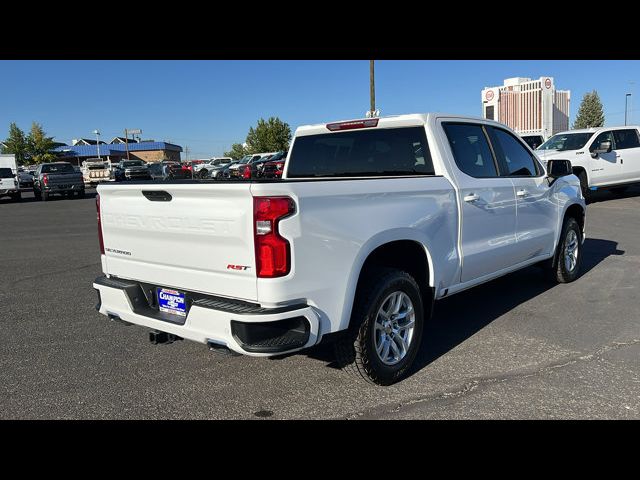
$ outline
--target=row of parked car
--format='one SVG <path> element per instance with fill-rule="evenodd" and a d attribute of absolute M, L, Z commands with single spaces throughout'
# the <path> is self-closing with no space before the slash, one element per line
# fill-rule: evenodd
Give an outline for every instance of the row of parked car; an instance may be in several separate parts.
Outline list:
<path fill-rule="evenodd" d="M 204 161 L 185 162 L 167 161 L 148 163 L 141 160 L 124 160 L 112 165 L 107 162 L 83 162 L 82 172 L 86 186 L 95 186 L 102 181 L 157 180 L 196 178 L 201 179 L 240 179 L 263 178 L 281 178 L 287 151 L 280 151 L 251 154 L 237 160 L 227 157 L 217 157 Z"/>

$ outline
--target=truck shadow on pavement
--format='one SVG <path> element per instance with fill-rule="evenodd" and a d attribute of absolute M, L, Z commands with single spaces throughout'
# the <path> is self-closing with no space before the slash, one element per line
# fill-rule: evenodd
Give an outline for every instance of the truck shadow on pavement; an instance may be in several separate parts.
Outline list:
<path fill-rule="evenodd" d="M 409 376 L 414 374 L 454 348 L 495 320 L 523 303 L 532 299 L 558 285 L 546 279 L 542 270 L 535 266 L 532 266 L 471 289 L 451 297 L 436 302 L 432 319 L 425 324 L 422 345 Z M 587 238 L 584 243 L 581 277 L 585 275 L 608 257 L 614 255 L 624 255 L 625 251 L 617 250 L 618 243 L 610 240 Z"/>
<path fill-rule="evenodd" d="M 640 197 L 640 186 L 631 185 L 625 191 L 619 191 L 604 189 L 592 192 L 591 197 L 588 203 L 590 204 L 602 202 L 606 202 L 612 200 Z"/>
<path fill-rule="evenodd" d="M 532 266 L 455 295 L 436 302 L 433 316 L 425 325 L 422 344 L 408 377 L 416 373 L 469 338 L 495 320 L 523 303 L 536 297 L 557 285 L 545 278 L 543 271 L 536 266 Z M 622 255 L 626 252 L 617 249 L 618 243 L 610 240 L 587 238 L 584 245 L 581 275 L 585 275 L 608 257 L 614 255 Z M 335 362 L 332 345 L 321 344 L 306 351 L 306 356 L 326 362 L 328 368 L 339 368 Z"/>
<path fill-rule="evenodd" d="M 85 195 L 82 199 L 75 196 L 70 198 L 62 195 L 52 195 L 46 203 L 51 202 L 63 201 L 68 200 L 75 200 L 90 199 L 95 198 L 96 194 L 95 189 L 90 191 L 86 191 Z M 0 204 L 7 203 L 17 203 L 15 204 L 24 203 L 42 203 L 42 200 L 37 200 L 29 190 L 28 192 L 22 191 L 22 198 L 20 202 L 13 202 L 8 198 L 0 198 Z"/>

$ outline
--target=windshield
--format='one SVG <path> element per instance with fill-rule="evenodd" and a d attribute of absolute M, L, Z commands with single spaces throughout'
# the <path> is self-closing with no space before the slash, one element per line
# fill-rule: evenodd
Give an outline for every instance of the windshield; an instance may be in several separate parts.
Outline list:
<path fill-rule="evenodd" d="M 11 168 L 0 168 L 0 178 L 13 178 L 13 174 Z"/>
<path fill-rule="evenodd" d="M 253 157 L 253 155 L 248 155 L 244 157 L 237 163 L 243 164 L 247 164 L 246 163 L 250 162 L 250 161 Z"/>
<path fill-rule="evenodd" d="M 122 163 L 123 167 L 128 168 L 126 167 L 138 166 L 142 166 L 145 164 L 141 161 L 126 161 Z"/>
<path fill-rule="evenodd" d="M 594 133 L 564 133 L 562 134 L 557 134 L 553 136 L 539 147 L 538 150 L 556 150 L 560 151 L 571 150 L 577 150 L 583 148 Z"/>
<path fill-rule="evenodd" d="M 279 152 L 275 154 L 270 158 L 270 161 L 275 161 L 283 159 L 286 157 L 286 152 Z"/>
<path fill-rule="evenodd" d="M 43 165 L 42 168 L 41 173 L 76 173 L 74 168 L 71 164 L 65 163 L 60 164 L 55 164 Z"/>

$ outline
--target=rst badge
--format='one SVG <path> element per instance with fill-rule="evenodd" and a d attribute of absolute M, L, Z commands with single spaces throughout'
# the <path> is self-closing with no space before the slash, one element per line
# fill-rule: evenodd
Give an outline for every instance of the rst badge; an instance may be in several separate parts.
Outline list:
<path fill-rule="evenodd" d="M 228 264 L 227 267 L 228 270 L 232 270 L 241 271 L 247 270 L 251 267 L 247 266 L 241 265 Z"/>

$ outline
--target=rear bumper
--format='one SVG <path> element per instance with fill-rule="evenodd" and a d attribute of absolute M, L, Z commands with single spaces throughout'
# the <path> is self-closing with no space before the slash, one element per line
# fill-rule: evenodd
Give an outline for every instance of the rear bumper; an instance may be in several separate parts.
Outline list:
<path fill-rule="evenodd" d="M 303 304 L 271 309 L 263 308 L 256 304 L 203 296 L 192 303 L 185 318 L 168 318 L 150 307 L 139 284 L 125 280 L 103 277 L 97 277 L 92 286 L 99 292 L 99 302 L 96 308 L 101 314 L 111 317 L 116 317 L 126 322 L 173 334 L 183 338 L 206 344 L 211 343 L 224 346 L 238 353 L 254 356 L 269 356 L 292 352 L 315 345 L 319 337 L 319 317 L 312 307 Z"/>
<path fill-rule="evenodd" d="M 59 185 L 55 185 L 55 184 L 43 187 L 43 191 L 50 193 L 62 192 L 71 191 L 79 191 L 85 188 L 84 182 L 81 184 L 71 184 L 63 186 Z"/>

